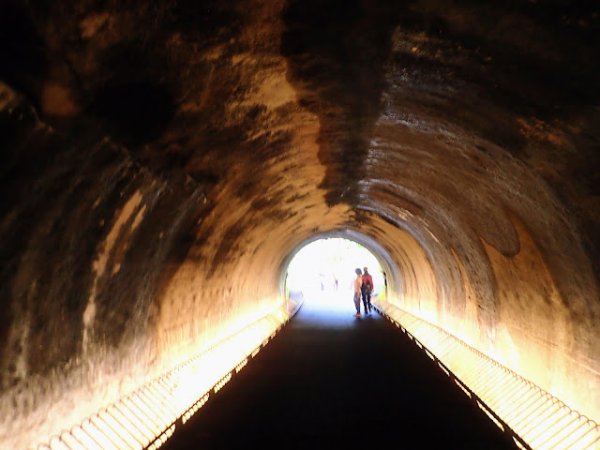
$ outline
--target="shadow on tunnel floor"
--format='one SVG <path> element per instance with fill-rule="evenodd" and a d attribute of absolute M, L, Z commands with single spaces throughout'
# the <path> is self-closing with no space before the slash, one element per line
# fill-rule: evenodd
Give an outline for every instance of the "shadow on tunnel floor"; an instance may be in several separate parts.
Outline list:
<path fill-rule="evenodd" d="M 395 327 L 375 313 L 356 319 L 349 299 L 347 308 L 343 303 L 306 303 L 284 329 L 238 374 L 184 425 L 179 428 L 163 448 L 170 449 L 358 449 L 391 447 L 405 449 L 515 449 L 514 445 L 450 380 L 420 349 Z"/>

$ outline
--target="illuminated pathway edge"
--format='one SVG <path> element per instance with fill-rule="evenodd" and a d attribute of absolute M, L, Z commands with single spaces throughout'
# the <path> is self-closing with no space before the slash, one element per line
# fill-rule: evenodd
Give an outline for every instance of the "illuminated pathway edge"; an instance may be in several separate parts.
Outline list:
<path fill-rule="evenodd" d="M 66 430 L 60 430 L 45 443 L 39 445 L 38 449 L 66 450 L 93 449 L 157 449 L 173 434 L 177 425 L 185 423 L 208 399 L 211 392 L 216 393 L 230 380 L 233 374 L 238 372 L 258 353 L 298 310 L 301 304 L 290 301 L 289 307 L 279 307 L 238 332 L 228 337 L 201 354 L 194 357 L 155 380 L 141 387 L 131 394 Z"/>
<path fill-rule="evenodd" d="M 501 429 L 510 434 L 519 447 L 527 449 L 600 449 L 600 425 L 570 408 L 560 400 L 496 361 L 442 329 L 387 302 L 374 302 L 378 311 L 398 327 L 433 359 L 447 375 L 452 377 L 456 383 Z"/>

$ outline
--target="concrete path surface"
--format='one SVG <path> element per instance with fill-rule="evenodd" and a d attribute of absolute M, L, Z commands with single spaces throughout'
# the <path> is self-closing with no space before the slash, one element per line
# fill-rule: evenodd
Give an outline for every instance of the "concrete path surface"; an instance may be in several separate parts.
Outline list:
<path fill-rule="evenodd" d="M 327 301 L 306 303 L 285 328 L 237 375 L 166 442 L 165 449 L 271 449 L 435 449 L 478 450 L 516 448 L 506 440 L 500 431 L 445 375 L 431 360 L 395 327 L 376 313 L 359 319 L 354 317 L 350 298 L 334 298 Z"/>

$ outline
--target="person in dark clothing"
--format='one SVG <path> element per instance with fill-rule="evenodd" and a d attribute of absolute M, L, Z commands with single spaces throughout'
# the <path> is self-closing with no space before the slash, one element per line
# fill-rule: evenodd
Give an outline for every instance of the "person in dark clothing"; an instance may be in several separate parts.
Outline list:
<path fill-rule="evenodd" d="M 368 271 L 368 267 L 364 267 L 364 272 L 362 278 L 361 293 L 365 312 L 369 315 L 372 309 L 371 300 L 371 294 L 374 287 L 373 280 L 371 276 Z"/>

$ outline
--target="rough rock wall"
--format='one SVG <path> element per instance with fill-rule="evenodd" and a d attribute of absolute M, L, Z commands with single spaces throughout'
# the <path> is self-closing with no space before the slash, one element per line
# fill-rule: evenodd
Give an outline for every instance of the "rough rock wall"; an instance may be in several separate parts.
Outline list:
<path fill-rule="evenodd" d="M 240 326 L 278 303 L 281 264 L 300 242 L 318 233 L 349 228 L 377 240 L 400 269 L 394 276 L 395 302 L 432 320 L 520 372 L 583 412 L 600 419 L 600 303 L 598 293 L 600 243 L 598 69 L 600 11 L 592 4 L 517 2 L 497 6 L 468 1 L 356 1 L 116 2 L 66 1 L 33 3 L 11 0 L 0 6 L 0 142 L 2 153 L 0 219 L 0 292 L 4 313 L 0 317 L 0 385 L 4 399 L 19 397 L 18 407 L 2 402 L 3 416 L 29 414 L 66 391 L 86 396 L 107 379 L 140 379 Z"/>
<path fill-rule="evenodd" d="M 600 343 L 597 328 L 600 309 L 598 298 L 598 131 L 599 126 L 597 64 L 599 13 L 595 5 L 523 2 L 499 5 L 434 0 L 401 4 L 383 1 L 341 3 L 291 2 L 284 16 L 287 26 L 282 49 L 290 60 L 290 76 L 307 106 L 320 117 L 320 156 L 329 169 L 322 185 L 328 188 L 328 203 L 347 202 L 354 206 L 358 226 L 381 241 L 404 269 L 398 302 L 418 314 L 428 317 L 595 418 L 600 417 L 598 390 Z M 378 232 L 377 216 L 394 227 Z"/>

